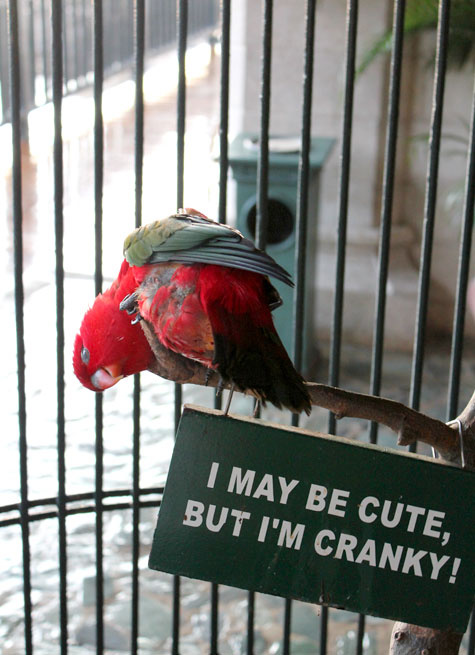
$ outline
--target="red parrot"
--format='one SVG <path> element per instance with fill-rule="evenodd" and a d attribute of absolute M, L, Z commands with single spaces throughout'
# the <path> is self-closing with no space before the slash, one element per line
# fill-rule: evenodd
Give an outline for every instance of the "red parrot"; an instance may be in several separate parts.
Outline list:
<path fill-rule="evenodd" d="M 84 386 L 94 391 L 101 391 L 112 386 L 124 377 L 147 369 L 154 360 L 154 355 L 141 328 L 133 325 L 127 315 L 119 310 L 119 303 L 126 295 L 134 292 L 137 286 L 136 280 L 128 263 L 124 260 L 117 278 L 108 290 L 97 296 L 92 306 L 86 313 L 74 342 L 73 363 L 75 374 Z"/>
<path fill-rule="evenodd" d="M 119 306 L 130 314 L 136 313 L 152 325 L 158 339 L 167 348 L 218 372 L 224 382 L 228 382 L 241 391 L 252 391 L 264 404 L 267 400 L 279 408 L 285 407 L 294 412 L 311 411 L 310 399 L 303 379 L 293 366 L 273 325 L 271 310 L 281 302 L 278 293 L 269 281 L 268 275 L 292 285 L 289 274 L 267 254 L 258 249 L 238 231 L 228 226 L 214 222 L 193 209 L 136 229 L 125 241 L 124 252 L 138 287 Z"/>

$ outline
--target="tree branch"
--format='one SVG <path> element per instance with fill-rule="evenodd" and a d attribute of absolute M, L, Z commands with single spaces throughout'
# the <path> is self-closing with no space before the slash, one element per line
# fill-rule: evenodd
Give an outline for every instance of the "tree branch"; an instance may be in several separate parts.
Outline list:
<path fill-rule="evenodd" d="M 337 388 L 315 383 L 307 383 L 311 394 L 312 404 L 324 407 L 334 412 L 337 418 L 342 418 L 346 416 L 370 420 L 384 425 L 394 431 L 398 436 L 398 445 L 408 445 L 417 441 L 421 441 L 435 448 L 444 459 L 453 463 L 461 463 L 461 453 L 459 433 L 457 424 L 447 424 L 408 407 L 401 403 L 385 398 L 347 391 Z M 473 445 L 472 452 L 467 442 L 468 434 L 464 441 L 466 466 L 475 466 L 475 441 L 472 436 Z M 471 401 L 475 405 L 475 394 Z M 468 421 L 465 425 L 468 431 Z"/>

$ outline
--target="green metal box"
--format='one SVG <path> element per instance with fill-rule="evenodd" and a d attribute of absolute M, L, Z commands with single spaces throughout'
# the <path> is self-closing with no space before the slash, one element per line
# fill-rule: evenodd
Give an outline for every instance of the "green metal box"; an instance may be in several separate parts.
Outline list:
<path fill-rule="evenodd" d="M 300 139 L 288 137 L 271 137 L 269 144 L 269 168 L 268 209 L 269 221 L 266 251 L 293 276 L 294 268 L 296 236 L 297 189 Z M 315 137 L 311 139 L 307 237 L 306 246 L 305 307 L 303 347 L 303 373 L 310 365 L 314 340 L 314 288 L 316 256 L 316 237 L 318 210 L 320 172 L 334 143 L 333 139 Z M 258 138 L 256 134 L 242 133 L 230 144 L 229 161 L 233 176 L 237 184 L 236 226 L 246 237 L 254 239 L 257 201 L 257 171 L 259 152 Z M 274 321 L 278 332 L 288 352 L 292 354 L 292 311 L 294 295 L 293 289 L 277 281 L 272 280 L 283 300 L 283 306 L 274 311 Z"/>

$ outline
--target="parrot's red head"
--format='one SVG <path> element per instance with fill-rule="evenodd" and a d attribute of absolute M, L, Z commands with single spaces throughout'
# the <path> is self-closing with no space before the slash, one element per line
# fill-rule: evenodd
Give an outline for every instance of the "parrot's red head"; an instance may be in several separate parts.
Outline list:
<path fill-rule="evenodd" d="M 114 385 L 122 378 L 147 369 L 155 357 L 139 324 L 131 324 L 131 317 L 119 309 L 119 304 L 124 297 L 135 290 L 136 283 L 128 263 L 124 261 L 117 279 L 105 293 L 97 296 L 91 308 L 86 312 L 75 340 L 73 356 L 73 365 L 76 376 L 85 387 L 94 391 L 101 391 Z"/>

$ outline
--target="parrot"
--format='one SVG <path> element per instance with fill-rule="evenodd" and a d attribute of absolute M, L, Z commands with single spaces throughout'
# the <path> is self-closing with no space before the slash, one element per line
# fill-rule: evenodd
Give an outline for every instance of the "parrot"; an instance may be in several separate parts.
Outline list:
<path fill-rule="evenodd" d="M 124 377 L 146 370 L 155 359 L 143 330 L 132 325 L 129 317 L 119 309 L 120 301 L 127 295 L 134 292 L 137 286 L 133 270 L 126 260 L 123 260 L 118 276 L 107 291 L 97 296 L 93 304 L 85 314 L 78 333 L 75 338 L 73 352 L 73 366 L 76 376 L 86 388 L 99 392 L 111 387 Z"/>
<path fill-rule="evenodd" d="M 294 367 L 275 329 L 271 313 L 282 301 L 269 276 L 293 287 L 290 275 L 269 255 L 258 248 L 235 228 L 213 221 L 195 210 L 185 209 L 169 217 L 137 228 L 124 241 L 124 257 L 135 277 L 136 289 L 122 300 L 119 307 L 135 317 L 134 322 L 144 319 L 151 325 L 157 338 L 164 347 L 202 364 L 210 371 L 217 371 L 223 382 L 243 392 L 251 391 L 264 406 L 267 400 L 279 408 L 285 407 L 296 413 L 311 411 L 310 398 L 303 379 Z"/>

